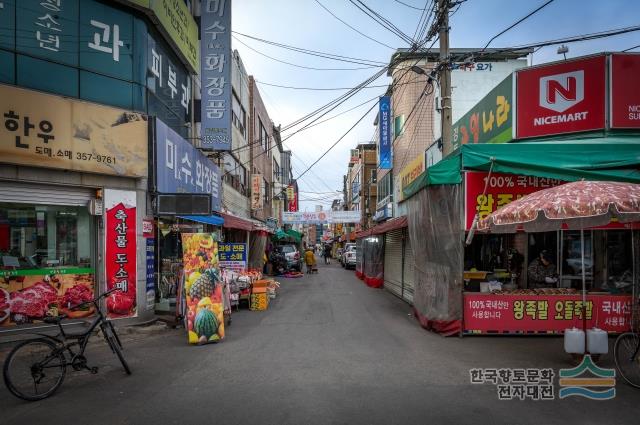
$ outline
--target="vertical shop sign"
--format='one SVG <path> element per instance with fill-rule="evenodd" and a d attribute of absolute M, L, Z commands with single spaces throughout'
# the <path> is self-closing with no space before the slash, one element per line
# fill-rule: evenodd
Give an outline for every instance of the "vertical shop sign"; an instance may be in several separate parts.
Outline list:
<path fill-rule="evenodd" d="M 640 54 L 612 54 L 611 61 L 610 84 L 611 128 L 640 128 L 640 85 L 637 78 L 640 74 Z"/>
<path fill-rule="evenodd" d="M 201 65 L 202 87 L 201 113 L 202 125 L 202 140 L 201 145 L 202 149 L 219 150 L 231 150 L 231 49 L 231 0 L 203 0 L 202 4 L 200 29 L 201 39 Z"/>
<path fill-rule="evenodd" d="M 221 180 L 219 167 L 160 120 L 156 118 L 156 152 L 157 156 L 156 167 L 156 190 L 161 193 L 200 193 L 211 194 L 212 204 L 212 211 L 221 211 Z"/>
<path fill-rule="evenodd" d="M 261 174 L 252 174 L 251 197 L 251 210 L 260 210 L 263 206 L 262 185 L 263 180 Z"/>
<path fill-rule="evenodd" d="M 391 115 L 391 98 L 388 96 L 381 96 L 379 102 L 379 169 L 392 169 L 391 152 L 391 133 L 390 129 Z"/>
<path fill-rule="evenodd" d="M 109 295 L 106 301 L 108 318 L 132 317 L 136 315 L 136 287 L 137 283 L 136 250 L 137 241 L 136 236 L 136 192 L 119 190 L 105 189 L 104 194 L 105 212 L 105 244 L 106 284 L 108 290 L 118 287 L 120 290 Z"/>
<path fill-rule="evenodd" d="M 154 307 L 155 301 L 155 238 L 147 238 L 146 241 L 146 309 L 151 311 Z"/>

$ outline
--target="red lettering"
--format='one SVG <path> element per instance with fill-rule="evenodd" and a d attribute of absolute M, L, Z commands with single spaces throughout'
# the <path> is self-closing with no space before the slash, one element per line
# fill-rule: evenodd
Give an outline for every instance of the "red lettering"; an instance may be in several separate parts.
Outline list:
<path fill-rule="evenodd" d="M 564 85 L 560 82 L 555 80 L 549 80 L 547 83 L 547 99 L 550 104 L 556 103 L 556 93 L 562 97 L 567 100 L 576 100 L 577 96 L 577 82 L 575 77 L 568 77 Z"/>

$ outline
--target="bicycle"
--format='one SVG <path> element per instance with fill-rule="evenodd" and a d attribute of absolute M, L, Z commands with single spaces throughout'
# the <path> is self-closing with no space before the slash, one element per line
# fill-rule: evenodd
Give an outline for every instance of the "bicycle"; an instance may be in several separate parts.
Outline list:
<path fill-rule="evenodd" d="M 84 353 L 90 338 L 94 330 L 99 327 L 105 339 L 112 351 L 119 359 L 126 373 L 130 375 L 131 371 L 122 353 L 122 345 L 113 325 L 102 312 L 98 304 L 100 300 L 120 289 L 115 288 L 100 295 L 91 301 L 85 302 L 70 308 L 74 310 L 92 304 L 96 309 L 98 315 L 85 332 L 74 334 L 66 333 L 62 326 L 62 320 L 67 317 L 64 314 L 56 317 L 45 317 L 44 322 L 58 325 L 60 332 L 54 337 L 43 334 L 36 334 L 40 337 L 21 342 L 13 348 L 4 362 L 3 373 L 4 382 L 8 389 L 14 396 L 29 401 L 41 400 L 50 396 L 61 386 L 65 377 L 67 366 L 71 366 L 74 371 L 88 370 L 93 374 L 98 373 L 98 367 L 89 367 Z M 80 347 L 77 352 L 71 348 L 76 346 Z"/>
<path fill-rule="evenodd" d="M 640 389 L 640 334 L 634 330 L 637 326 L 632 326 L 632 330 L 619 335 L 616 340 L 614 346 L 614 357 L 616 367 L 621 377 L 630 385 Z M 637 304 L 640 306 L 640 299 Z"/>

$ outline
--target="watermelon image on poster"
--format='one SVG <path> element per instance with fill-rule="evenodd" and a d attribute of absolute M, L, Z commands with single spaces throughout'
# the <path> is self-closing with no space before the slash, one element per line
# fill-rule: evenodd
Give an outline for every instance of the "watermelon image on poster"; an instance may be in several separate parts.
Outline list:
<path fill-rule="evenodd" d="M 224 318 L 223 289 L 218 266 L 218 249 L 217 244 L 212 234 L 204 233 L 182 234 L 184 273 L 185 284 L 184 289 L 186 304 L 186 326 L 188 334 L 188 343 L 193 344 L 203 344 L 221 341 L 224 337 Z"/>

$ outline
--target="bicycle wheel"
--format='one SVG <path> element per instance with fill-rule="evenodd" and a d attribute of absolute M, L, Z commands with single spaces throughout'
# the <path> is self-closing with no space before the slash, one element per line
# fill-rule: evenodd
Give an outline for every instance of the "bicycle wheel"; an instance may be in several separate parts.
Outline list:
<path fill-rule="evenodd" d="M 119 339 L 113 327 L 110 323 L 101 327 L 104 336 L 111 349 L 116 355 L 120 361 L 126 373 L 129 375 L 132 373 L 122 353 L 120 346 Z"/>
<path fill-rule="evenodd" d="M 46 339 L 35 339 L 22 342 L 15 346 L 6 359 L 3 368 L 3 378 L 8 389 L 15 396 L 28 401 L 35 401 L 43 399 L 53 394 L 63 382 L 66 371 L 66 360 L 63 353 L 54 342 Z"/>
<path fill-rule="evenodd" d="M 614 346 L 614 353 L 615 363 L 620 375 L 627 383 L 637 388 L 640 388 L 640 335 L 632 332 L 628 332 L 618 336 Z"/>

